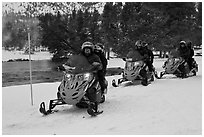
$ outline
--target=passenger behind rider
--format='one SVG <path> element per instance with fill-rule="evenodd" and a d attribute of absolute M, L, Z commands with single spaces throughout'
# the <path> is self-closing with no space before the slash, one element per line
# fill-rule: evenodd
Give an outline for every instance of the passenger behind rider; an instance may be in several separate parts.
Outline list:
<path fill-rule="evenodd" d="M 139 40 L 137 42 L 136 40 L 135 46 L 135 50 L 140 53 L 141 57 L 142 55 L 142 60 L 146 63 L 147 63 L 148 55 L 146 51 L 142 46 L 142 42 L 143 41 Z M 140 72 L 140 74 L 143 78 L 143 79 L 145 82 L 146 84 L 148 80 L 147 76 L 147 72 L 146 69 L 142 69 Z"/>
<path fill-rule="evenodd" d="M 106 83 L 105 82 L 105 77 L 107 69 L 107 63 L 108 63 L 106 58 L 105 55 L 104 50 L 104 46 L 100 43 L 98 43 L 95 45 L 94 52 L 97 56 L 98 55 L 101 61 L 103 67 L 101 68 L 103 69 L 98 71 L 99 84 L 100 82 L 102 92 L 104 92 L 104 91 L 107 87 Z"/>
<path fill-rule="evenodd" d="M 148 50 L 148 45 L 144 40 L 142 43 L 142 46 L 147 54 L 148 55 L 146 59 L 146 63 L 148 67 L 150 72 L 153 72 L 154 71 L 153 64 L 154 57 L 153 53 L 149 48 Z"/>
<path fill-rule="evenodd" d="M 81 54 L 83 54 L 87 59 L 89 63 L 93 66 L 93 70 L 97 71 L 97 74 L 94 76 L 96 76 L 96 80 L 99 80 L 98 71 L 102 70 L 103 67 L 100 59 L 94 52 L 94 47 L 93 43 L 89 42 L 84 42 L 82 45 L 81 50 Z M 97 94 L 99 93 L 95 90 L 90 90 L 89 93 L 89 97 L 90 103 L 89 107 L 94 106 L 94 109 L 97 113 L 98 109 L 98 103 L 100 103 L 101 99 L 99 99 L 101 95 L 102 94 Z M 100 93 L 102 93 L 101 91 Z"/>
<path fill-rule="evenodd" d="M 84 42 L 82 45 L 81 50 L 81 54 L 85 56 L 90 64 L 93 66 L 96 71 L 101 70 L 102 70 L 102 64 L 100 59 L 94 52 L 94 47 L 93 43 L 89 42 Z"/>
<path fill-rule="evenodd" d="M 187 62 L 189 64 L 190 50 L 187 46 L 185 41 L 180 41 L 178 50 L 179 52 L 180 58 L 181 56 L 184 60 L 184 63 L 180 65 L 182 66 L 179 67 L 181 72 L 182 72 L 182 76 L 183 78 L 187 77 L 187 76 L 186 72 L 187 74 L 184 64 Z"/>
<path fill-rule="evenodd" d="M 148 44 L 145 42 L 141 42 L 143 41 L 139 40 L 135 43 L 136 49 L 143 57 L 143 60 L 147 65 L 149 69 L 150 72 L 153 72 L 154 71 L 153 64 L 152 66 L 154 57 L 152 51 L 149 49 L 147 47 Z"/>
<path fill-rule="evenodd" d="M 187 43 L 187 47 L 189 48 L 190 52 L 189 60 L 188 61 L 190 71 L 193 67 L 194 57 L 193 59 L 194 53 L 194 51 L 191 40 L 190 42 Z"/>

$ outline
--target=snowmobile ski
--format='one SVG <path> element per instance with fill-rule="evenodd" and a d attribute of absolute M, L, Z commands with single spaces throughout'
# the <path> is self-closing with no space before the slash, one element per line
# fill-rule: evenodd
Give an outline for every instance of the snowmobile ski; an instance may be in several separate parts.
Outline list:
<path fill-rule="evenodd" d="M 116 82 L 114 78 L 112 81 L 112 86 L 114 87 L 118 87 L 118 85 L 116 85 Z"/>
<path fill-rule="evenodd" d="M 48 110 L 46 111 L 45 107 L 45 103 L 43 101 L 40 105 L 39 111 L 43 114 L 46 115 L 53 113 L 53 111 L 52 110 Z"/>
<path fill-rule="evenodd" d="M 157 79 L 161 79 L 160 78 L 158 75 L 157 71 L 155 69 L 154 74 Z"/>
<path fill-rule="evenodd" d="M 103 113 L 103 111 L 99 111 L 95 112 L 94 109 L 90 108 L 88 110 L 87 108 L 87 113 L 92 116 L 96 116 Z"/>
<path fill-rule="evenodd" d="M 45 114 L 43 115 L 48 115 L 52 113 L 57 112 L 57 110 L 51 110 L 57 105 L 61 105 L 65 104 L 65 103 L 58 99 L 54 99 L 56 100 L 50 100 L 49 109 L 50 110 L 46 110 L 45 107 L 45 103 L 43 102 L 40 104 L 40 108 L 39 109 L 40 113 Z"/>

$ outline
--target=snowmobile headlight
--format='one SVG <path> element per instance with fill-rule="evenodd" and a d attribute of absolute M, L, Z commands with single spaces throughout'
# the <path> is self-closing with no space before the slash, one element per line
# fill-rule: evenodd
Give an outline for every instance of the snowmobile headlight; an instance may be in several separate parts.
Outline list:
<path fill-rule="evenodd" d="M 175 61 L 178 61 L 179 59 L 180 58 L 175 58 Z"/>
<path fill-rule="evenodd" d="M 132 61 L 132 58 L 127 58 L 126 61 Z"/>
<path fill-rule="evenodd" d="M 68 72 L 65 76 L 66 79 L 71 80 L 71 74 L 68 74 Z"/>
<path fill-rule="evenodd" d="M 170 63 L 174 61 L 173 57 L 172 59 L 171 57 L 168 62 L 170 62 Z"/>
<path fill-rule="evenodd" d="M 77 77 L 79 81 L 85 80 L 84 79 L 84 78 L 82 74 L 79 74 Z"/>
<path fill-rule="evenodd" d="M 84 80 L 87 80 L 85 81 L 89 80 L 89 79 L 91 75 L 90 73 L 85 73 L 84 76 Z"/>
<path fill-rule="evenodd" d="M 132 64 L 131 62 L 127 62 L 127 68 L 129 68 L 133 65 Z"/>
<path fill-rule="evenodd" d="M 134 63 L 134 66 L 137 66 L 141 63 L 138 61 Z"/>

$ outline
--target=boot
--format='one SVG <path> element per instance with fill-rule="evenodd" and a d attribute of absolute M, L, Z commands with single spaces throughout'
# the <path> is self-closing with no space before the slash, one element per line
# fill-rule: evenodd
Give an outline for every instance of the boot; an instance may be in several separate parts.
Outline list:
<path fill-rule="evenodd" d="M 93 103 L 95 102 L 90 102 L 89 106 L 87 110 L 87 113 L 92 116 L 96 116 L 102 113 L 104 112 L 102 111 L 98 111 L 98 103 L 97 102 Z"/>

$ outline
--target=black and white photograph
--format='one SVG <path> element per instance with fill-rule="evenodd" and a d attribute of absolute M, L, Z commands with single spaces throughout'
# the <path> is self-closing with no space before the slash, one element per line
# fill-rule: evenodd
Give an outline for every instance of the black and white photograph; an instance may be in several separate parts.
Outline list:
<path fill-rule="evenodd" d="M 2 46 L 1 50 L 2 56 L 2 135 L 202 135 L 202 1 L 175 2 L 127 1 L 118 2 L 110 1 L 73 1 L 17 2 L 7 2 L 2 3 Z"/>

